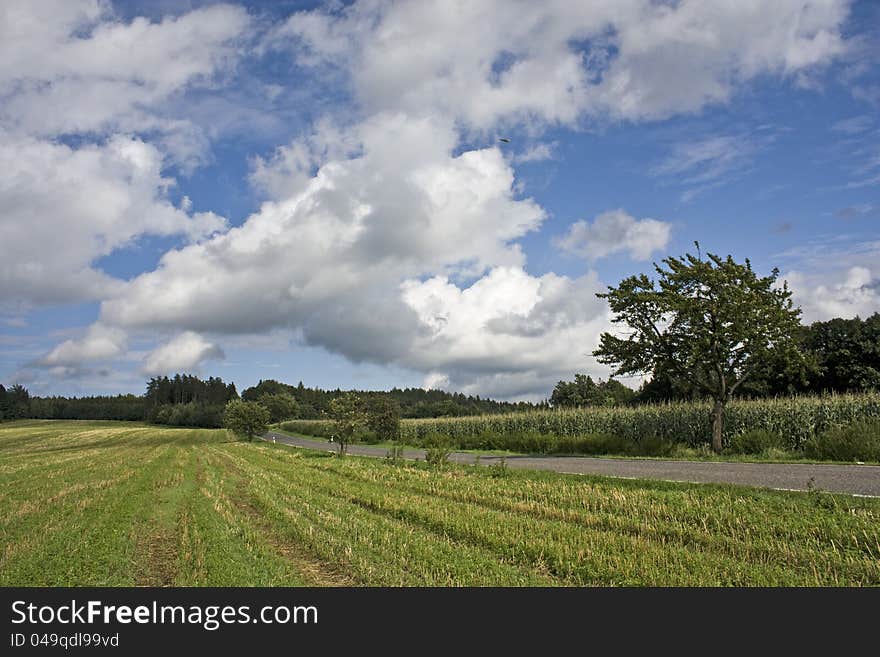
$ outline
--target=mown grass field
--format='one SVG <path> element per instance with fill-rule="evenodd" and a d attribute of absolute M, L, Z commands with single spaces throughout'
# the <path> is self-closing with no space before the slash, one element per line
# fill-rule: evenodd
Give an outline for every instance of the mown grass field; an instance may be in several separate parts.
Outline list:
<path fill-rule="evenodd" d="M 161 428 L 137 424 L 34 421 L 0 425 L 0 585 L 321 585 L 880 585 L 880 501 L 840 496 L 761 491 L 726 486 L 698 486 L 456 467 L 436 471 L 425 464 L 395 465 L 387 462 L 298 451 L 278 444 L 233 442 L 223 431 Z"/>

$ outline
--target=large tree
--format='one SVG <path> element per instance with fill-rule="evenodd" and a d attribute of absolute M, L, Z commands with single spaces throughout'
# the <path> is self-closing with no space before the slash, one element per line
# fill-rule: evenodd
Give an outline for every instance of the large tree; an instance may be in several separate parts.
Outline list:
<path fill-rule="evenodd" d="M 796 367 L 804 361 L 796 339 L 801 309 L 794 307 L 787 284 L 777 285 L 778 270 L 774 269 L 770 276 L 760 277 L 754 272 L 748 259 L 743 264 L 708 253 L 705 258 L 698 254 L 667 258 L 662 261 L 665 266 L 654 264 L 658 277 L 656 282 L 644 274 L 629 277 L 597 296 L 607 299 L 614 316 L 611 320 L 622 325 L 620 335 L 602 333 L 598 350 L 593 352 L 600 362 L 617 366 L 614 374 L 644 374 L 658 370 L 683 380 L 714 401 L 712 415 L 712 447 L 716 452 L 722 449 L 724 407 L 737 390 L 767 360 L 785 363 L 787 367 Z"/>

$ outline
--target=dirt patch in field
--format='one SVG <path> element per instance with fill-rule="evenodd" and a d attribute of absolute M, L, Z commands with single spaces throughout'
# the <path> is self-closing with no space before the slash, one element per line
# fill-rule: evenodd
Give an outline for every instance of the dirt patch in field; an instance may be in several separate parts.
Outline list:
<path fill-rule="evenodd" d="M 138 558 L 135 570 L 135 586 L 166 587 L 173 585 L 177 572 L 178 544 L 175 531 L 150 524 L 142 531 L 136 544 L 136 552 Z"/>

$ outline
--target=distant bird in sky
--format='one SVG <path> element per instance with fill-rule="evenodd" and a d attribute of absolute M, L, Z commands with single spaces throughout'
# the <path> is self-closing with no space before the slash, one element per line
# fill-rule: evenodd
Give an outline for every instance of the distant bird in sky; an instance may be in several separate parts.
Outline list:
<path fill-rule="evenodd" d="M 510 139 L 506 138 L 499 138 L 499 141 L 507 143 L 510 143 Z"/>

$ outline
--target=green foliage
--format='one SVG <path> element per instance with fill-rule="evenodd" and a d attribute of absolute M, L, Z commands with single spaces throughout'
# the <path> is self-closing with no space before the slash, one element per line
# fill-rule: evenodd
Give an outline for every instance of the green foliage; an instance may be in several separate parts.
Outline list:
<path fill-rule="evenodd" d="M 47 419 L 70 420 L 118 420 L 141 421 L 147 418 L 147 405 L 144 397 L 131 394 L 125 395 L 85 397 L 78 398 L 52 397 L 31 397 L 29 417 Z M 222 415 L 222 406 L 220 406 L 216 424 L 206 426 L 220 427 Z"/>
<path fill-rule="evenodd" d="M 147 420 L 151 423 L 185 427 L 223 428 L 223 419 L 226 405 L 210 405 L 193 401 L 185 404 L 168 404 L 152 408 L 148 411 Z"/>
<path fill-rule="evenodd" d="M 176 374 L 172 379 L 166 376 L 150 378 L 144 398 L 146 408 L 143 416 L 149 423 L 212 428 L 222 428 L 227 401 L 239 399 L 234 383 L 225 384 L 220 377 L 213 377 L 203 380 L 196 376 Z"/>
<path fill-rule="evenodd" d="M 347 393 L 330 401 L 330 413 L 334 421 L 331 440 L 337 443 L 340 457 L 345 455 L 349 444 L 354 438 L 356 434 L 367 426 L 367 416 L 364 410 L 363 400 L 357 395 L 353 393 Z"/>
<path fill-rule="evenodd" d="M 427 439 L 425 443 L 426 462 L 431 465 L 440 468 L 444 467 L 448 462 L 452 449 L 452 445 L 448 438 L 440 434 L 434 434 Z"/>
<path fill-rule="evenodd" d="M 488 466 L 488 470 L 491 477 L 498 478 L 506 477 L 510 474 L 505 456 L 501 456 L 497 461 Z"/>
<path fill-rule="evenodd" d="M 24 418 L 31 416 L 31 399 L 28 390 L 19 384 L 15 384 L 8 389 L 0 385 L 0 421 L 5 420 L 12 420 Z"/>
<path fill-rule="evenodd" d="M 825 431 L 820 435 L 807 440 L 804 445 L 804 454 L 809 458 L 824 460 L 853 461 L 880 461 L 880 420 L 862 421 L 846 426 L 833 427 Z"/>
<path fill-rule="evenodd" d="M 227 401 L 239 398 L 234 383 L 226 384 L 218 377 L 210 377 L 204 381 L 193 375 L 183 375 L 177 374 L 172 378 L 165 376 L 151 378 L 147 383 L 145 396 L 147 404 L 152 407 L 167 405 L 195 403 L 216 406 L 225 405 Z"/>
<path fill-rule="evenodd" d="M 635 391 L 612 379 L 595 383 L 591 377 L 580 374 L 576 374 L 573 382 L 559 381 L 551 394 L 550 403 L 554 408 L 596 406 L 610 406 L 629 403 L 635 399 Z"/>
<path fill-rule="evenodd" d="M 864 321 L 859 318 L 847 319 L 836 318 L 825 322 L 816 322 L 809 327 L 805 341 L 807 349 L 814 354 L 818 362 L 817 372 L 811 382 L 811 387 L 818 391 L 826 390 L 843 391 L 862 391 L 880 388 L 880 313 L 876 313 Z"/>
<path fill-rule="evenodd" d="M 274 394 L 265 394 L 258 398 L 257 402 L 264 406 L 269 412 L 270 422 L 275 423 L 296 418 L 299 412 L 299 407 L 295 399 L 292 395 L 285 393 L 278 393 Z"/>
<path fill-rule="evenodd" d="M 334 423 L 330 420 L 296 420 L 280 423 L 281 430 L 290 433 L 323 438 L 329 440 L 333 438 L 334 432 Z"/>
<path fill-rule="evenodd" d="M 399 443 L 394 443 L 386 454 L 385 460 L 394 465 L 400 465 L 404 460 L 404 445 Z"/>
<path fill-rule="evenodd" d="M 376 436 L 377 442 L 398 440 L 400 435 L 400 410 L 398 405 L 390 396 L 371 396 L 366 403 L 366 426 Z"/>
<path fill-rule="evenodd" d="M 765 453 L 769 450 L 785 448 L 782 438 L 776 433 L 762 429 L 753 429 L 742 433 L 733 435 L 730 441 L 730 449 L 732 453 L 739 454 L 760 454 Z"/>
<path fill-rule="evenodd" d="M 637 443 L 653 436 L 667 443 L 679 443 L 692 447 L 708 444 L 711 433 L 711 402 L 675 402 L 671 403 L 630 407 L 566 409 L 476 417 L 404 420 L 401 425 L 402 440 L 409 444 L 420 445 L 429 436 L 436 434 L 446 435 L 457 449 L 509 449 L 515 451 L 546 452 L 561 442 L 589 435 L 604 434 L 615 436 L 624 441 Z M 820 434 L 832 426 L 844 425 L 872 418 L 880 419 L 880 392 L 855 395 L 804 396 L 756 400 L 733 400 L 727 405 L 726 417 L 729 437 L 758 428 L 779 435 L 786 449 L 799 450 L 805 441 Z M 299 432 L 307 434 L 321 428 L 318 423 L 313 429 L 299 424 Z"/>
<path fill-rule="evenodd" d="M 532 410 L 547 405 L 522 402 L 504 402 L 434 389 L 428 390 L 417 388 L 394 388 L 388 391 L 350 391 L 362 398 L 367 406 L 375 399 L 387 399 L 396 403 L 400 418 L 418 418 L 463 416 Z M 330 401 L 345 394 L 342 390 L 327 390 L 307 387 L 301 382 L 296 386 L 273 380 L 262 380 L 255 386 L 242 391 L 242 399 L 257 401 L 263 394 L 289 394 L 295 398 L 300 408 L 299 417 L 303 419 L 320 419 L 330 413 Z"/>
<path fill-rule="evenodd" d="M 652 405 L 551 410 L 475 417 L 404 420 L 401 424 L 401 439 L 408 444 L 424 447 L 444 438 L 453 449 L 504 449 L 523 453 L 618 454 L 661 456 L 671 454 L 675 444 L 697 449 L 708 444 L 711 431 L 711 402 L 676 402 Z M 759 452 L 776 449 L 799 452 L 807 440 L 822 441 L 828 429 L 869 420 L 880 421 L 880 392 L 852 395 L 805 396 L 755 400 L 733 400 L 727 406 L 728 447 L 736 440 L 739 446 L 755 440 L 753 436 L 738 438 L 742 434 L 758 431 L 778 438 L 757 439 L 766 441 Z M 281 428 L 291 432 L 328 438 L 333 433 L 333 423 L 317 421 L 286 422 Z"/>
<path fill-rule="evenodd" d="M 715 401 L 713 409 L 713 449 L 722 450 L 722 426 L 724 407 L 741 385 L 768 359 L 784 360 L 791 370 L 803 365 L 804 357 L 797 344 L 800 310 L 794 307 L 787 283 L 777 287 L 778 269 L 766 277 L 757 277 L 747 259 L 743 265 L 708 252 L 707 259 L 689 254 L 663 259 L 666 268 L 654 265 L 659 278 L 656 283 L 644 274 L 625 278 L 618 286 L 596 296 L 607 299 L 614 316 L 611 321 L 625 325 L 625 338 L 608 332 L 601 335 L 599 348 L 593 352 L 599 362 L 615 365 L 615 374 L 647 374 L 659 368 L 675 376 Z"/>
<path fill-rule="evenodd" d="M 239 437 L 251 441 L 257 436 L 264 434 L 268 429 L 269 413 L 267 409 L 259 403 L 240 400 L 231 400 L 226 404 L 224 415 L 224 427 Z"/>

